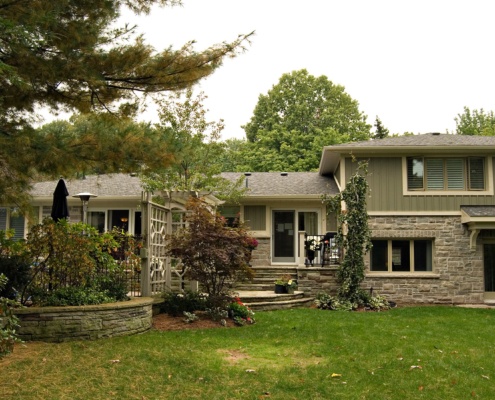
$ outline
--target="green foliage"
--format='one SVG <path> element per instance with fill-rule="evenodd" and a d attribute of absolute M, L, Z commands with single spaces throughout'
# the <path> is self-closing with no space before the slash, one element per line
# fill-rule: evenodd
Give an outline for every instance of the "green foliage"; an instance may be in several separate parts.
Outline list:
<path fill-rule="evenodd" d="M 29 283 L 29 278 L 31 271 L 31 262 L 27 254 L 25 243 L 22 241 L 13 240 L 14 230 L 10 230 L 8 231 L 0 231 L 0 274 L 2 274 L 8 279 L 4 287 L 0 291 L 0 297 L 3 297 L 11 299 L 17 299 L 20 294 L 19 292 Z"/>
<path fill-rule="evenodd" d="M 337 279 L 339 283 L 339 298 L 354 303 L 359 303 L 361 290 L 360 285 L 364 278 L 364 254 L 371 249 L 371 233 L 368 224 L 368 216 L 366 206 L 366 198 L 369 187 L 366 179 L 367 171 L 367 162 L 360 162 L 356 172 L 350 179 L 345 188 L 340 194 L 334 197 L 324 199 L 327 205 L 332 212 L 337 212 L 338 218 L 338 231 L 336 237 L 336 245 L 343 249 L 344 255 L 342 262 L 337 273 Z M 345 203 L 345 209 L 342 209 L 342 203 Z"/>
<path fill-rule="evenodd" d="M 193 313 L 185 311 L 183 312 L 184 318 L 184 322 L 188 323 L 192 323 L 200 319 L 199 318 L 199 317 Z"/>
<path fill-rule="evenodd" d="M 356 297 L 356 301 L 352 301 L 338 296 L 336 297 L 324 292 L 321 292 L 316 295 L 314 302 L 317 308 L 327 310 L 350 311 L 362 308 L 373 311 L 378 311 L 390 309 L 390 305 L 385 297 L 379 295 L 373 296 L 364 291 L 360 291 Z"/>
<path fill-rule="evenodd" d="M 43 140 L 43 134 L 33 129 L 34 123 L 39 121 L 37 110 L 39 106 L 52 111 L 112 113 L 121 118 L 133 117 L 141 111 L 144 98 L 187 88 L 213 73 L 222 63 L 225 58 L 234 57 L 244 50 L 251 34 L 240 35 L 232 41 L 214 45 L 202 51 L 197 51 L 192 41 L 177 49 L 166 47 L 157 51 L 146 43 L 133 24 L 127 24 L 122 27 L 116 25 L 122 7 L 127 7 L 135 13 L 149 13 L 154 5 L 173 5 L 181 3 L 175 0 L 98 0 L 92 1 L 70 0 L 59 1 L 39 0 L 2 2 L 0 20 L 0 40 L 2 47 L 0 66 L 0 156 L 0 203 L 27 203 L 27 194 L 30 183 L 42 173 L 58 176 L 64 171 L 72 171 L 74 165 L 80 165 L 88 154 L 91 161 L 111 159 L 113 163 L 124 165 L 135 160 L 113 157 L 111 141 L 99 141 L 99 135 L 107 137 L 104 131 L 90 132 L 91 140 L 83 143 L 84 132 L 79 136 L 63 136 L 63 143 L 56 140 Z M 150 147 L 138 140 L 134 155 L 143 155 Z M 91 157 L 91 148 L 95 149 L 95 155 L 101 151 L 105 154 L 96 158 Z M 63 155 L 66 150 L 73 155 L 68 163 Z M 122 152 L 115 146 L 117 156 Z"/>
<path fill-rule="evenodd" d="M 232 227 L 227 226 L 226 221 L 220 214 L 212 212 L 208 205 L 200 199 L 191 198 L 187 205 L 188 213 L 186 217 L 186 227 L 167 237 L 167 254 L 174 258 L 180 259 L 190 279 L 198 281 L 202 290 L 206 292 L 212 302 L 225 296 L 228 286 L 232 283 L 251 278 L 253 273 L 248 263 L 251 257 L 251 238 L 242 224 Z"/>
<path fill-rule="evenodd" d="M 309 171 L 318 169 L 322 146 L 327 145 L 370 139 L 370 127 L 366 122 L 366 116 L 359 111 L 358 103 L 347 94 L 342 86 L 333 84 L 326 76 L 314 77 L 304 69 L 283 75 L 278 82 L 266 95 L 260 95 L 251 120 L 244 127 L 249 144 L 240 153 L 246 155 L 239 160 L 238 164 L 250 171 Z"/>
<path fill-rule="evenodd" d="M 219 322 L 223 320 L 225 320 L 229 317 L 229 313 L 226 309 L 222 307 L 216 306 L 217 307 L 206 308 L 206 312 L 210 318 L 214 321 L 218 321 Z"/>
<path fill-rule="evenodd" d="M 136 272 L 141 262 L 137 253 L 139 245 L 129 234 L 116 230 L 101 234 L 95 228 L 81 223 L 69 224 L 65 219 L 55 223 L 51 218 L 46 218 L 43 222 L 32 227 L 25 242 L 14 242 L 8 234 L 0 232 L 0 270 L 13 279 L 8 288 L 11 297 L 15 295 L 24 304 L 28 299 L 37 304 L 79 305 L 86 300 L 90 304 L 112 301 L 127 300 L 127 289 L 125 275 L 125 269 Z"/>
<path fill-rule="evenodd" d="M 353 303 L 348 300 L 333 296 L 323 292 L 316 294 L 314 302 L 317 308 L 325 310 L 349 311 L 353 310 L 357 308 L 357 304 Z"/>
<path fill-rule="evenodd" d="M 146 123 L 137 123 L 128 117 L 117 115 L 101 113 L 74 115 L 67 121 L 55 121 L 45 125 L 33 132 L 30 139 L 38 150 L 36 156 L 36 167 L 38 172 L 49 175 L 63 175 L 67 177 L 81 172 L 87 173 L 135 172 L 163 168 L 171 164 L 172 157 L 167 140 L 168 136 Z"/>
<path fill-rule="evenodd" d="M 107 269 L 113 270 L 117 265 L 111 254 L 111 249 L 116 248 L 117 243 L 109 232 L 101 234 L 94 228 L 82 223 L 70 224 L 65 220 L 55 222 L 47 217 L 43 222 L 32 227 L 27 237 L 27 241 L 30 257 L 33 261 L 32 274 L 32 282 L 34 286 L 43 287 L 50 291 L 69 286 L 78 287 L 88 287 L 100 270 Z M 26 298 L 23 294 L 22 299 Z"/>
<path fill-rule="evenodd" d="M 70 286 L 68 287 L 61 287 L 51 291 L 43 295 L 39 295 L 37 304 L 40 306 L 70 306 L 93 305 L 108 303 L 116 301 L 114 297 L 109 296 L 105 291 L 90 286 L 84 287 L 78 287 Z"/>
<path fill-rule="evenodd" d="M 455 118 L 456 126 L 456 134 L 467 135 L 495 136 L 495 116 L 493 111 L 485 112 L 484 109 L 477 110 L 475 109 L 471 111 L 468 107 L 464 107 L 464 112 Z"/>
<path fill-rule="evenodd" d="M 256 322 L 254 317 L 255 315 L 253 311 L 247 306 L 238 298 L 235 298 L 233 302 L 229 304 L 228 309 L 228 314 L 233 320 L 236 325 L 242 326 L 248 324 L 253 324 Z"/>
<path fill-rule="evenodd" d="M 162 294 L 164 301 L 160 305 L 161 312 L 166 313 L 172 316 L 176 317 L 186 312 L 193 313 L 191 312 L 207 310 L 206 309 L 208 305 L 208 300 L 202 293 L 188 291 L 181 293 L 166 292 Z"/>
<path fill-rule="evenodd" d="M 13 313 L 13 308 L 21 306 L 18 302 L 14 300 L 6 298 L 0 295 L 0 358 L 13 351 L 14 344 L 20 341 L 16 334 L 16 329 L 19 325 L 19 320 Z M 5 287 L 7 286 L 8 278 L 4 275 L 0 273 L 0 293 L 4 291 Z"/>
<path fill-rule="evenodd" d="M 385 138 L 389 136 L 389 130 L 384 126 L 382 122 L 379 118 L 377 115 L 374 123 L 375 131 L 374 135 L 371 137 L 374 139 L 381 139 Z"/>
<path fill-rule="evenodd" d="M 238 197 L 245 189 L 241 187 L 241 181 L 233 183 L 219 175 L 222 170 L 222 157 L 225 151 L 223 142 L 220 142 L 221 133 L 224 128 L 223 121 L 211 122 L 206 121 L 206 111 L 202 105 L 206 97 L 202 92 L 197 97 L 193 97 L 192 89 L 188 89 L 185 93 L 179 92 L 167 99 L 159 102 L 160 112 L 159 110 L 160 121 L 155 128 L 160 137 L 166 138 L 167 153 L 173 154 L 173 160 L 169 165 L 159 168 L 150 168 L 144 173 L 142 178 L 146 189 L 152 191 L 163 190 L 194 191 L 214 193 L 222 199 Z"/>

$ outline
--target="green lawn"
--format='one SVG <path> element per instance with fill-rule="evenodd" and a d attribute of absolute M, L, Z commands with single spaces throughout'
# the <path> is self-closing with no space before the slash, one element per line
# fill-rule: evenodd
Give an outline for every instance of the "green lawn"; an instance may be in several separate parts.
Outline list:
<path fill-rule="evenodd" d="M 495 310 L 445 307 L 396 308 L 382 313 L 340 312 L 305 309 L 256 313 L 257 324 L 244 327 L 165 332 L 153 331 L 136 336 L 101 340 L 93 342 L 77 342 L 58 344 L 28 343 L 0 361 L 0 399 L 18 400 L 43 399 L 135 399 L 144 400 L 167 399 L 399 399 L 495 399 Z"/>

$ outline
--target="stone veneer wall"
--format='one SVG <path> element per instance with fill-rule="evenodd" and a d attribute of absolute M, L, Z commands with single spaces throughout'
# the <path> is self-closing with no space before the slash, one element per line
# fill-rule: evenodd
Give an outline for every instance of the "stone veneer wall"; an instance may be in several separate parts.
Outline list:
<path fill-rule="evenodd" d="M 252 253 L 251 265 L 256 266 L 262 266 L 271 265 L 270 254 L 270 237 L 257 237 L 258 245 L 256 249 Z"/>
<path fill-rule="evenodd" d="M 483 303 L 484 287 L 484 275 L 483 266 L 482 247 L 479 243 L 475 250 L 470 248 L 469 232 L 461 224 L 460 217 L 454 216 L 379 217 L 371 216 L 369 222 L 373 239 L 410 239 L 421 238 L 434 240 L 433 259 L 433 271 L 425 273 L 374 273 L 369 271 L 369 257 L 366 257 L 366 276 L 363 287 L 367 289 L 373 288 L 375 292 L 399 303 L 446 303 L 450 304 L 471 303 Z"/>
<path fill-rule="evenodd" d="M 336 275 L 338 267 L 332 265 L 331 267 L 301 267 L 297 268 L 298 282 L 298 290 L 304 291 L 305 296 L 314 297 L 320 292 L 324 292 L 333 295 L 337 295 L 338 286 L 336 279 Z"/>
<path fill-rule="evenodd" d="M 87 306 L 53 307 L 33 307 L 15 310 L 15 314 L 20 318 L 20 326 L 17 331 L 21 339 L 27 341 L 37 340 L 48 342 L 58 342 L 76 340 L 91 340 L 108 337 L 131 335 L 149 330 L 152 325 L 152 307 L 154 302 L 152 298 L 135 298 L 129 301 Z"/>

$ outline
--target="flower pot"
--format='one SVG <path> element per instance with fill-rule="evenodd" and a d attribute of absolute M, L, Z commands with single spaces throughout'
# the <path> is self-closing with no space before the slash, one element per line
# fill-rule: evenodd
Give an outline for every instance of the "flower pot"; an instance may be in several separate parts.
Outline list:
<path fill-rule="evenodd" d="M 294 294 L 295 289 L 292 287 L 287 287 L 287 293 L 290 294 Z"/>
<path fill-rule="evenodd" d="M 275 284 L 274 290 L 275 294 L 282 294 L 287 293 L 287 289 L 285 285 Z"/>

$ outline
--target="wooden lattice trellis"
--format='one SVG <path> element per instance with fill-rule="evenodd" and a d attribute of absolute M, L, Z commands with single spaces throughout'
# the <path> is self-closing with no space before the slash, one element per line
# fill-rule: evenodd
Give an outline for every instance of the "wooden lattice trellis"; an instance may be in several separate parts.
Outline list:
<path fill-rule="evenodd" d="M 142 262 L 141 296 L 148 296 L 176 289 L 184 289 L 184 280 L 186 271 L 181 265 L 180 260 L 172 259 L 166 255 L 166 236 L 171 233 L 184 226 L 184 211 L 172 210 L 165 206 L 151 202 L 151 193 L 143 193 L 142 204 L 143 219 L 142 217 L 143 245 L 141 254 Z M 194 282 L 190 288 L 195 289 Z M 175 287 L 172 286 L 175 281 Z"/>

